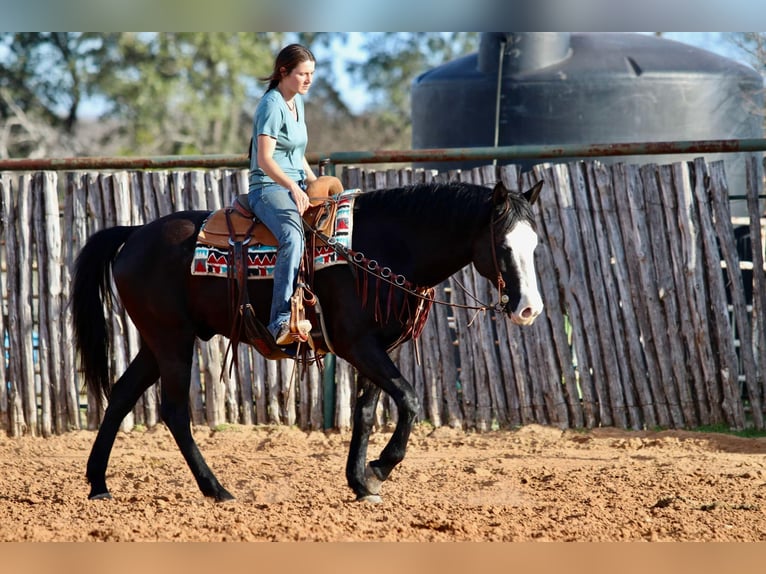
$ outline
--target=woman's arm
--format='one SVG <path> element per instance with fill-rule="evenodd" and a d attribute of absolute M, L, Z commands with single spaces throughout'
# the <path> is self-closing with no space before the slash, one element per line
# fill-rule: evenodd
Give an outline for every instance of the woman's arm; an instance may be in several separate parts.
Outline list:
<path fill-rule="evenodd" d="M 257 158 L 258 165 L 262 171 L 280 185 L 290 191 L 300 214 L 302 215 L 309 205 L 308 197 L 296 182 L 288 177 L 273 158 L 273 156 L 276 146 L 276 140 L 270 136 L 262 134 L 258 135 Z M 312 171 L 311 173 L 307 172 L 307 179 L 312 176 L 316 178 Z M 305 157 L 304 164 L 306 164 Z"/>
<path fill-rule="evenodd" d="M 308 184 L 318 179 L 304 155 L 303 162 L 303 168 L 306 174 L 306 180 Z"/>

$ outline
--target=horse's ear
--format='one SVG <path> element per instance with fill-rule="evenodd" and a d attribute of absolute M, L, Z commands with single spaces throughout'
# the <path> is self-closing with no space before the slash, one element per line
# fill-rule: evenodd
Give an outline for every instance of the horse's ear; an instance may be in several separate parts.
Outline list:
<path fill-rule="evenodd" d="M 508 196 L 508 191 L 502 182 L 503 181 L 498 181 L 493 191 L 493 205 L 500 205 L 504 204 Z"/>
<path fill-rule="evenodd" d="M 523 194 L 525 198 L 530 204 L 534 204 L 538 198 L 544 183 L 544 180 L 540 180 L 530 189 L 524 192 Z"/>

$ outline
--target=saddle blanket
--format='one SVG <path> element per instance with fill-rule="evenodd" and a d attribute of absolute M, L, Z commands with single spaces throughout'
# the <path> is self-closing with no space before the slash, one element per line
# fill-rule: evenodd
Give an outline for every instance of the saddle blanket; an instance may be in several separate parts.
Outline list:
<path fill-rule="evenodd" d="M 228 274 L 228 250 L 197 242 L 191 268 L 192 275 L 212 276 L 225 278 Z M 359 190 L 348 190 L 334 197 L 338 204 L 333 236 L 339 245 L 351 248 L 351 244 L 353 221 L 352 217 L 354 200 Z M 273 277 L 273 272 L 276 261 L 277 247 L 255 244 L 247 247 L 248 279 L 269 279 Z M 336 264 L 345 264 L 346 260 L 340 256 L 332 247 L 325 245 L 317 246 L 314 250 L 315 271 Z"/>

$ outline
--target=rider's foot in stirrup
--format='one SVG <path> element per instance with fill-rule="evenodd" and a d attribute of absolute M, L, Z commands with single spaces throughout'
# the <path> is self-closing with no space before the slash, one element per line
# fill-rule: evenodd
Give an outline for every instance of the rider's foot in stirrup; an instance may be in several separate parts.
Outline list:
<path fill-rule="evenodd" d="M 276 334 L 274 336 L 275 341 L 278 346 L 285 346 L 291 344 L 293 341 L 292 335 L 289 327 L 289 323 L 285 321 L 280 324 Z"/>
<path fill-rule="evenodd" d="M 306 340 L 312 328 L 310 321 L 306 320 L 300 320 L 297 324 L 298 332 L 291 332 L 290 327 L 288 322 L 283 322 L 279 325 L 279 329 L 274 337 L 275 341 L 278 346 L 287 346 L 299 340 Z"/>
<path fill-rule="evenodd" d="M 310 321 L 304 319 L 297 322 L 297 335 L 301 337 L 302 339 L 306 339 L 309 335 L 312 328 L 312 325 Z"/>

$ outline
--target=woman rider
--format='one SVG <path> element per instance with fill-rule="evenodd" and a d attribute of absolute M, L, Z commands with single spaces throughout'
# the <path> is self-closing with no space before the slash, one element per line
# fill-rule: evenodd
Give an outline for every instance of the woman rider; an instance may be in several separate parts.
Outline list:
<path fill-rule="evenodd" d="M 301 216 L 310 204 L 304 189 L 317 178 L 304 156 L 308 139 L 302 98 L 310 88 L 315 68 L 315 58 L 307 48 L 298 44 L 291 44 L 282 49 L 276 58 L 272 74 L 264 80 L 270 83 L 255 112 L 249 179 L 249 205 L 256 215 L 271 231 L 279 242 L 275 265 L 273 295 L 268 329 L 279 346 L 287 345 L 296 340 L 289 328 L 290 313 L 290 299 L 294 292 L 305 241 Z M 312 328 L 310 322 L 303 320 L 297 327 L 305 334 Z"/>

